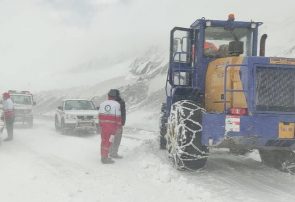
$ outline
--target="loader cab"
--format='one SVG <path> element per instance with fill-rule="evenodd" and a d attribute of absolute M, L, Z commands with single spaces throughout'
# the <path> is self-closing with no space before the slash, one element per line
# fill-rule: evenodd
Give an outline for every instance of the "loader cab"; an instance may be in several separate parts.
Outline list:
<path fill-rule="evenodd" d="M 216 59 L 237 56 L 241 56 L 245 57 L 250 56 L 257 56 L 258 32 L 258 27 L 263 23 L 257 22 L 248 22 L 236 21 L 232 18 L 225 20 L 210 20 L 203 18 L 197 20 L 188 28 L 176 27 L 171 30 L 170 37 L 170 58 L 166 89 L 167 95 L 167 102 L 173 103 L 181 99 L 187 99 L 183 96 L 179 98 L 179 94 L 191 95 L 186 91 L 191 91 L 193 94 L 196 90 L 200 94 L 204 94 L 205 88 L 205 76 L 207 69 L 209 63 Z"/>
<path fill-rule="evenodd" d="M 189 65 L 192 67 L 198 67 L 203 60 L 220 58 L 232 56 L 257 56 L 258 28 L 262 23 L 260 22 L 244 22 L 231 20 L 229 19 L 224 21 L 218 20 L 209 20 L 202 18 L 193 23 L 190 28 L 186 28 L 176 27 L 171 30 L 170 39 L 170 64 L 173 68 L 178 63 L 183 64 L 180 66 L 188 67 Z"/>

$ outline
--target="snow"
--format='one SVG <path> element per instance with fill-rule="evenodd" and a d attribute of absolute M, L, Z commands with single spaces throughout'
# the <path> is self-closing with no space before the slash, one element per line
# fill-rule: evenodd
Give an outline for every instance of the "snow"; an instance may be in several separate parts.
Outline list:
<path fill-rule="evenodd" d="M 167 156 L 167 152 L 159 149 L 158 130 L 161 96 L 165 95 L 164 87 L 167 76 L 165 72 L 169 54 L 157 48 L 153 47 L 135 59 L 129 56 L 116 56 L 100 61 L 97 56 L 89 56 L 89 62 L 83 63 L 73 60 L 67 67 L 50 76 L 50 82 L 43 82 L 44 78 L 43 74 L 37 76 L 33 83 L 40 83 L 40 89 L 52 87 L 59 88 L 54 90 L 39 92 L 36 96 L 38 102 L 35 111 L 38 115 L 33 129 L 26 128 L 18 125 L 15 130 L 15 139 L 11 142 L 3 142 L 0 146 L 0 201 L 7 202 L 78 202 L 110 201 L 131 202 L 135 201 L 160 202 L 185 201 L 223 202 L 248 201 L 252 202 L 265 201 L 295 201 L 294 189 L 295 183 L 295 176 L 270 168 L 262 164 L 259 155 L 256 150 L 244 156 L 235 156 L 229 153 L 227 149 L 211 150 L 206 166 L 197 172 L 184 172 L 176 170 L 172 165 Z M 55 131 L 53 118 L 55 110 L 62 98 L 91 98 L 95 96 L 104 96 L 110 88 L 120 88 L 124 99 L 132 98 L 127 105 L 127 122 L 124 130 L 120 153 L 125 157 L 112 165 L 103 165 L 100 161 L 100 136 L 95 134 L 81 135 L 73 134 L 63 135 Z M 272 30 L 279 23 L 265 24 L 265 32 L 270 33 L 269 48 L 269 55 L 281 55 L 293 57 L 293 28 L 287 24 L 292 24 L 293 20 L 284 22 L 284 26 L 288 29 L 286 38 L 280 42 L 281 30 Z M 127 94 L 123 94 L 139 83 L 144 83 Z M 146 91 L 145 98 L 137 98 L 141 91 Z M 6 131 L 1 135 L 3 140 L 6 136 Z M 45 71 L 46 78 L 50 75 Z"/>
<path fill-rule="evenodd" d="M 161 202 L 180 201 L 226 201 L 295 201 L 294 193 L 295 176 L 290 175 L 265 166 L 260 162 L 257 152 L 252 153 L 248 156 L 233 156 L 226 150 L 219 150 L 211 151 L 209 159 L 205 168 L 197 172 L 183 172 L 173 169 L 167 157 L 166 151 L 159 150 L 157 131 L 140 129 L 140 125 L 136 125 L 136 116 L 128 116 L 128 124 L 124 130 L 120 152 L 125 158 L 116 161 L 114 165 L 104 165 L 100 163 L 100 136 L 96 134 L 78 135 L 74 134 L 68 135 L 62 135 L 54 130 L 53 120 L 47 119 L 37 119 L 33 130 L 17 125 L 14 140 L 10 142 L 2 142 L 0 149 L 0 200 L 7 202 L 52 202 L 70 202 L 117 201 L 125 202 L 140 201 L 157 201 Z M 141 118 L 141 124 L 146 123 L 146 127 L 156 124 L 156 120 Z M 2 136 L 6 136 L 6 131 Z"/>
<path fill-rule="evenodd" d="M 167 75 L 165 74 L 159 74 L 150 81 L 149 86 L 148 95 L 150 95 L 155 92 L 161 89 L 163 89 L 163 87 L 164 87 L 166 83 L 166 79 Z"/>
<path fill-rule="evenodd" d="M 134 128 L 139 128 L 143 129 L 147 131 L 157 131 L 159 127 L 159 124 L 160 110 L 157 112 L 155 112 L 151 110 L 147 111 L 143 110 L 136 110 L 136 111 L 129 113 L 127 119 L 126 126 Z"/>

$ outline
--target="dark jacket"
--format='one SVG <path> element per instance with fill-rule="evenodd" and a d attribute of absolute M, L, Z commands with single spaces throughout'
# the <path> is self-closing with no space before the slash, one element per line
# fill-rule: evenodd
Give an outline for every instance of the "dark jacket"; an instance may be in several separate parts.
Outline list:
<path fill-rule="evenodd" d="M 124 126 L 126 121 L 126 112 L 125 101 L 120 97 L 119 97 L 115 100 L 119 102 L 121 110 L 121 116 L 122 122 L 122 126 Z"/>

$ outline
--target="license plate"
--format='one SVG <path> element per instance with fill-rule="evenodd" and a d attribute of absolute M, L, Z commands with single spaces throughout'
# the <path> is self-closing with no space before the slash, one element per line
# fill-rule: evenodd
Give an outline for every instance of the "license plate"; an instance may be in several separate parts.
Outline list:
<path fill-rule="evenodd" d="M 93 126 L 93 123 L 91 122 L 80 122 L 79 121 L 78 126 Z"/>
<path fill-rule="evenodd" d="M 294 138 L 295 132 L 295 123 L 291 123 L 281 122 L 279 124 L 279 138 L 284 139 L 289 139 Z"/>

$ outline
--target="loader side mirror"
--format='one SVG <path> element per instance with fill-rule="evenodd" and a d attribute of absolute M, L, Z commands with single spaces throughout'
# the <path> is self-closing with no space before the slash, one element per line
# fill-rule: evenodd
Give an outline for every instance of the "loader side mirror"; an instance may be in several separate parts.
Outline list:
<path fill-rule="evenodd" d="M 100 108 L 101 107 L 96 107 L 96 110 L 99 110 Z"/>
<path fill-rule="evenodd" d="M 56 107 L 60 110 L 63 110 L 63 107 L 61 106 Z"/>
<path fill-rule="evenodd" d="M 229 42 L 229 44 L 228 51 L 229 55 L 236 56 L 240 56 L 238 55 L 243 54 L 243 51 L 244 43 L 240 41 L 233 41 Z"/>

